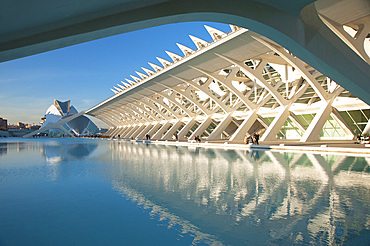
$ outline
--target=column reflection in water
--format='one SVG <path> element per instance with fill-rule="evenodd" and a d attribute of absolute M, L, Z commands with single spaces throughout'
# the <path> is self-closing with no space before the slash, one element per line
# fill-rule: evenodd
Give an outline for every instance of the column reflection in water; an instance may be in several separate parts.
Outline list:
<path fill-rule="evenodd" d="M 370 230 L 370 180 L 368 159 L 364 157 L 355 157 L 340 155 L 325 155 L 284 152 L 227 150 L 136 144 L 124 142 L 111 142 L 112 161 L 115 165 L 112 170 L 114 187 L 128 197 L 145 207 L 152 209 L 152 213 L 160 218 L 169 220 L 169 224 L 181 226 L 185 231 L 195 234 L 195 241 L 203 239 L 214 240 L 213 235 L 222 243 L 235 245 L 244 244 L 256 245 L 271 244 L 341 244 L 350 242 L 359 243 Z"/>

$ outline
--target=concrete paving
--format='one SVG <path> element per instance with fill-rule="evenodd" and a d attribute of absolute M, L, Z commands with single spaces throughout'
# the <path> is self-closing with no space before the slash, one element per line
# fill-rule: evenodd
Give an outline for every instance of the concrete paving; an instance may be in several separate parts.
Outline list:
<path fill-rule="evenodd" d="M 278 151 L 316 152 L 321 153 L 337 153 L 353 155 L 370 155 L 370 144 L 360 143 L 359 145 L 355 140 L 335 141 L 331 140 L 325 141 L 320 141 L 308 143 L 303 143 L 296 141 L 281 140 L 260 142 L 259 145 L 247 144 L 240 144 L 229 143 L 226 141 L 216 141 L 204 142 L 198 143 L 194 141 L 176 141 L 172 140 L 168 141 L 152 140 L 154 141 L 132 140 L 128 140 L 126 141 L 148 142 L 146 143 L 167 145 L 186 146 L 212 148 L 237 149 L 260 149 Z"/>

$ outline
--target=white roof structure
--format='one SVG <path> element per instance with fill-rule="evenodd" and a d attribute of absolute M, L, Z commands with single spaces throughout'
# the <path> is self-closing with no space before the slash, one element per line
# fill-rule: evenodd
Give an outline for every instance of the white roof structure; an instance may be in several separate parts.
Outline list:
<path fill-rule="evenodd" d="M 185 55 L 183 56 L 167 51 L 173 62 L 157 57 L 163 67 L 149 63 L 155 71 L 148 71 L 147 75 L 137 72 L 141 79 L 131 75 L 135 82 L 132 86 L 122 89 L 114 88 L 115 95 L 86 111 L 86 113 L 99 118 L 112 127 L 108 134 L 113 137 L 136 138 L 140 139 L 149 132 L 155 139 L 167 140 L 178 134 L 179 139 L 193 138 L 195 136 L 202 136 L 209 141 L 222 139 L 234 142 L 241 142 L 246 136 L 258 131 L 263 141 L 272 141 L 277 138 L 296 139 L 303 142 L 316 141 L 320 139 L 352 139 L 355 135 L 367 132 L 370 127 L 368 123 L 370 115 L 370 107 L 314 68 L 300 60 L 283 47 L 265 37 L 246 29 L 231 26 L 231 32 L 226 34 L 211 27 L 205 27 L 213 39 L 212 44 L 190 35 L 198 49 L 194 51 L 184 46 L 177 44 Z M 347 111 L 358 110 L 364 119 L 354 119 Z"/>
<path fill-rule="evenodd" d="M 113 0 L 97 1 L 68 0 L 63 2 L 42 0 L 31 0 L 24 4 L 19 4 L 15 1 L 5 1 L 0 10 L 0 15 L 4 24 L 0 30 L 0 62 L 14 59 L 71 45 L 127 32 L 166 24 L 199 20 L 228 23 L 232 23 L 256 32 L 285 47 L 297 57 L 336 81 L 345 88 L 351 88 L 351 93 L 370 104 L 370 89 L 368 82 L 370 78 L 369 59 L 363 45 L 369 33 L 370 8 L 368 0 L 309 0 L 305 1 L 287 0 L 283 1 L 267 0 L 262 1 L 246 0 L 234 0 L 232 4 L 226 4 L 222 1 L 216 1 L 211 4 L 197 0 L 183 1 L 142 1 L 138 0 L 122 1 Z M 206 27 L 215 41 L 224 35 L 219 31 Z M 196 37 L 192 37 L 199 49 L 208 43 Z M 348 35 L 344 28 L 352 28 L 358 33 L 354 36 Z M 76 4 L 82 4 L 84 8 L 76 8 Z M 40 9 L 47 14 L 40 14 Z"/>
<path fill-rule="evenodd" d="M 95 134 L 100 130 L 97 127 L 90 119 L 83 115 L 84 111 L 79 113 L 74 106 L 71 105 L 69 100 L 64 102 L 63 102 L 54 99 L 54 103 L 47 109 L 45 116 L 45 121 L 39 130 L 35 131 L 24 136 L 25 138 L 32 137 L 32 136 L 42 132 L 47 132 L 51 135 L 59 136 L 64 135 L 72 137 L 77 136 Z"/>

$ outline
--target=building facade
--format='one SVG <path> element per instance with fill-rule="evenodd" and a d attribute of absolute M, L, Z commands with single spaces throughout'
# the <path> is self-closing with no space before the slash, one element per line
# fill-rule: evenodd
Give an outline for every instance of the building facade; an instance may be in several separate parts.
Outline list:
<path fill-rule="evenodd" d="M 8 129 L 8 124 L 6 119 L 0 117 L 0 130 L 7 131 Z"/>
<path fill-rule="evenodd" d="M 79 114 L 75 107 L 70 104 L 70 101 L 62 102 L 54 99 L 54 103 L 47 109 L 45 116 L 45 120 L 39 131 L 42 132 L 43 130 L 48 132 L 48 135 L 52 137 L 71 136 L 71 137 L 76 136 L 91 135 L 95 134 L 99 132 L 99 130 L 95 124 L 87 117 L 82 115 L 69 121 L 65 123 L 60 120 L 66 119 L 74 115 Z M 56 125 L 50 129 L 48 127 Z M 59 121 L 62 124 L 58 124 Z"/>
<path fill-rule="evenodd" d="M 259 132 L 262 141 L 273 141 L 277 139 L 289 139 L 305 142 L 311 142 L 325 139 L 340 140 L 352 139 L 359 134 L 366 134 L 369 129 L 370 107 L 334 81 L 295 56 L 290 51 L 261 35 L 243 28 L 232 26 L 230 33 L 224 33 L 211 27 L 205 26 L 213 40 L 211 43 L 190 35 L 197 50 L 178 44 L 184 55 L 180 55 L 166 51 L 172 61 L 157 58 L 162 66 L 149 63 L 152 69 L 142 68 L 144 72 L 136 72 L 138 76 L 133 76 L 112 88 L 115 95 L 85 112 L 102 120 L 112 127 L 107 133 L 110 137 L 117 137 L 135 139 L 142 139 L 149 134 L 153 140 L 170 140 L 175 136 L 180 140 L 193 139 L 196 135 L 208 141 L 226 140 L 230 142 L 243 142 L 248 135 Z"/>

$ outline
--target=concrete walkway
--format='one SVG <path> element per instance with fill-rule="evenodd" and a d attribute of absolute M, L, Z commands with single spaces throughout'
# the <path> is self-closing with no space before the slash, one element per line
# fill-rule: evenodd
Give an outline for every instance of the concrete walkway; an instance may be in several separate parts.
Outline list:
<path fill-rule="evenodd" d="M 309 152 L 343 153 L 353 155 L 370 155 L 370 144 L 357 144 L 355 140 L 337 141 L 322 141 L 307 143 L 302 143 L 295 141 L 280 140 L 260 142 L 260 145 L 242 144 L 230 144 L 226 141 L 214 141 L 197 143 L 194 141 L 166 141 L 154 140 L 150 141 L 140 140 L 125 140 L 128 141 L 145 142 L 153 144 L 171 145 L 182 146 L 202 147 L 209 148 L 244 149 L 262 149 L 267 150 L 286 151 Z"/>

